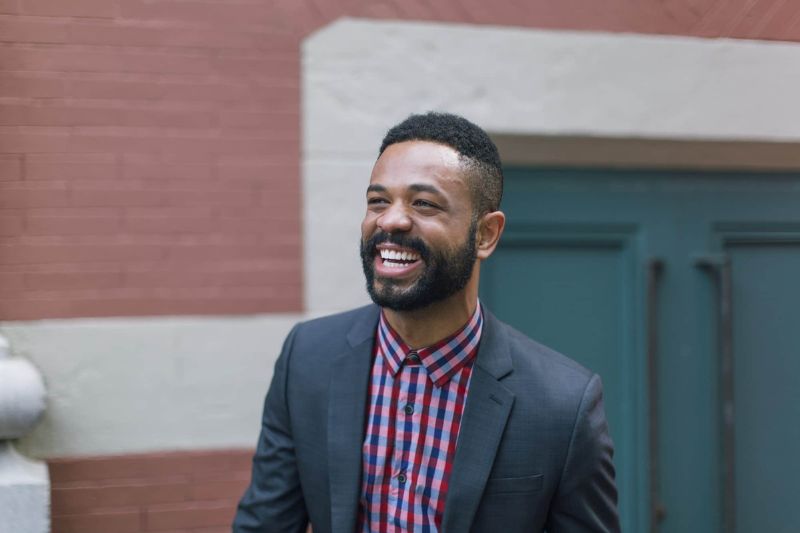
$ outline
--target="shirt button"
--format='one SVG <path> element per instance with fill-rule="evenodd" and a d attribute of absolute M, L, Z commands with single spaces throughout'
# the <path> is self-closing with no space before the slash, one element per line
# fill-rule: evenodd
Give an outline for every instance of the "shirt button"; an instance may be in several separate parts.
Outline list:
<path fill-rule="evenodd" d="M 397 479 L 400 484 L 404 484 L 407 480 L 405 473 L 400 473 L 397 477 Z"/>
<path fill-rule="evenodd" d="M 411 404 L 406 404 L 404 407 L 404 411 L 406 415 L 412 415 L 414 412 L 414 406 Z"/>
<path fill-rule="evenodd" d="M 417 352 L 412 352 L 407 356 L 407 360 L 411 363 L 418 363 L 420 362 L 420 358 Z"/>

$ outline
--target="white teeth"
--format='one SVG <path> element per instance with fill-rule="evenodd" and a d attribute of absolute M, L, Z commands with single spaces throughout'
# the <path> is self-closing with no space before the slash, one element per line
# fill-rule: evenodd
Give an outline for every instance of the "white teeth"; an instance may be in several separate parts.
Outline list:
<path fill-rule="evenodd" d="M 389 260 L 400 261 L 415 261 L 419 259 L 419 255 L 413 252 L 380 249 L 382 250 L 379 250 L 381 258 L 385 261 Z"/>

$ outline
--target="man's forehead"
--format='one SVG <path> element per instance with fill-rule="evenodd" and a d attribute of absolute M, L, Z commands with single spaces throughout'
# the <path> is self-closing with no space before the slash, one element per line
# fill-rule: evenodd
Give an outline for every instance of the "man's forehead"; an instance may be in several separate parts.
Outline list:
<path fill-rule="evenodd" d="M 377 162 L 386 161 L 395 161 L 399 159 L 409 159 L 419 164 L 435 165 L 451 167 L 456 167 L 460 166 L 460 154 L 453 148 L 444 144 L 431 141 L 421 140 L 413 140 L 396 143 L 388 146 L 380 156 Z"/>
<path fill-rule="evenodd" d="M 425 178 L 456 180 L 463 182 L 462 172 L 463 166 L 459 153 L 451 147 L 434 142 L 413 140 L 394 144 L 387 147 L 376 162 L 371 175 L 371 183 L 380 180 L 388 179 Z"/>

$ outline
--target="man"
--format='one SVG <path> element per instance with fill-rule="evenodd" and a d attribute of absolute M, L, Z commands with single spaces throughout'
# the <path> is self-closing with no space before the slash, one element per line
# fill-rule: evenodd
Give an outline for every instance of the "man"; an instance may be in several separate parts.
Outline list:
<path fill-rule="evenodd" d="M 493 317 L 477 300 L 480 266 L 496 248 L 506 221 L 499 209 L 503 179 L 497 149 L 483 130 L 459 116 L 431 113 L 412 116 L 390 130 L 384 140 L 367 189 L 360 250 L 369 293 L 376 305 L 296 325 L 285 341 L 267 397 L 251 483 L 240 503 L 233 527 L 235 532 L 303 532 L 310 521 L 315 533 L 424 531 L 429 532 L 602 532 L 619 530 L 611 443 L 603 409 L 600 379 L 571 360 L 535 342 Z"/>

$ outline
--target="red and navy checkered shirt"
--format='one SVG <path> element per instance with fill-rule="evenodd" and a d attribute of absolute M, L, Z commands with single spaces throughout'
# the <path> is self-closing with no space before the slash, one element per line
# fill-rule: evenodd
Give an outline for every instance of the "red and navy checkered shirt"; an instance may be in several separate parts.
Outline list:
<path fill-rule="evenodd" d="M 392 329 L 382 313 L 379 321 L 371 376 L 367 425 L 363 449 L 363 472 L 359 514 L 360 531 L 369 533 L 400 532 L 436 532 L 440 528 L 450 473 L 473 364 L 482 332 L 482 313 L 479 304 L 469 322 L 456 333 L 432 346 L 412 351 Z"/>

